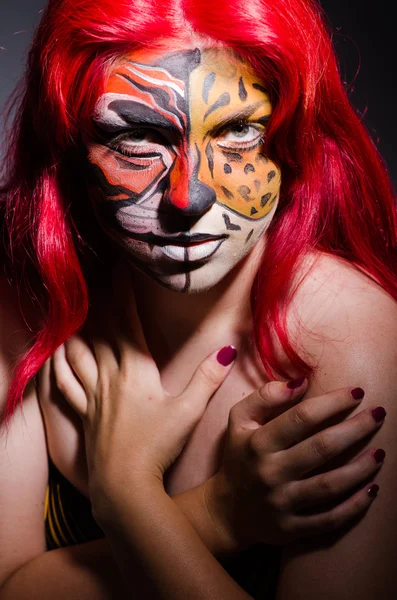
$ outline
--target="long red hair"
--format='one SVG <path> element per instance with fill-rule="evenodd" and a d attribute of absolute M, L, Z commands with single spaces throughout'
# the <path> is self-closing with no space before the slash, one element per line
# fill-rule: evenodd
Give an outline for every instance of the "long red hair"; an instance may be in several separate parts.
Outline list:
<path fill-rule="evenodd" d="M 292 347 L 287 334 L 286 313 L 294 291 L 292 284 L 298 261 L 313 249 L 340 256 L 366 271 L 397 301 L 396 214 L 391 185 L 379 154 L 343 90 L 331 42 L 318 5 L 310 0 L 153 0 L 50 0 L 33 42 L 7 153 L 2 191 L 7 250 L 15 269 L 25 274 L 31 289 L 40 297 L 43 311 L 41 323 L 30 348 L 16 366 L 4 417 L 8 421 L 23 394 L 25 386 L 57 348 L 84 324 L 88 309 L 88 292 L 81 259 L 90 251 L 77 213 L 85 203 L 81 133 L 89 125 L 90 115 L 114 59 L 138 47 L 152 47 L 159 39 L 189 43 L 193 33 L 206 43 L 233 48 L 262 77 L 271 93 L 274 109 L 266 140 L 266 152 L 282 169 L 283 180 L 279 207 L 268 231 L 266 258 L 261 265 L 252 292 L 255 340 L 268 374 L 288 377 L 276 354 L 275 335 L 292 364 L 304 374 L 311 370 Z"/>

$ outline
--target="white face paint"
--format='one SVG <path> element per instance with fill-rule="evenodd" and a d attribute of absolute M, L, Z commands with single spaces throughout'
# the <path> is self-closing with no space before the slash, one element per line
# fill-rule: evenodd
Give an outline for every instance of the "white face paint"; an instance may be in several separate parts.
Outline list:
<path fill-rule="evenodd" d="M 104 94 L 98 100 L 93 118 L 99 134 L 86 144 L 94 176 L 93 200 L 99 221 L 108 235 L 126 250 L 135 264 L 165 286 L 175 291 L 198 292 L 214 286 L 246 256 L 268 228 L 278 202 L 280 185 L 280 170 L 263 153 L 265 127 L 271 113 L 269 97 L 261 82 L 246 65 L 227 50 L 189 50 L 172 53 L 137 51 L 122 59 L 112 71 Z"/>

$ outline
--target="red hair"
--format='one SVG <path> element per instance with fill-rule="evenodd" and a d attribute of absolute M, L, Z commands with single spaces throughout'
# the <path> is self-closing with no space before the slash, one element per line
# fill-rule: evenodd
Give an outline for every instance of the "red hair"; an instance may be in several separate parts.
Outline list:
<path fill-rule="evenodd" d="M 81 133 L 87 128 L 94 104 L 103 87 L 110 67 L 118 56 L 139 47 L 151 47 L 161 39 L 189 44 L 193 33 L 210 45 L 228 46 L 251 64 L 271 92 L 274 109 L 266 140 L 266 152 L 282 169 L 283 180 L 279 207 L 269 229 L 265 256 L 252 289 L 255 340 L 268 374 L 288 377 L 276 353 L 275 335 L 293 366 L 307 375 L 311 370 L 292 347 L 287 334 L 286 313 L 294 291 L 292 283 L 299 259 L 314 249 L 342 257 L 357 267 L 362 268 L 397 300 L 396 255 L 396 212 L 389 179 L 375 146 L 351 106 L 341 83 L 332 45 L 317 4 L 309 0 L 186 0 L 50 0 L 29 54 L 24 93 L 21 98 L 8 151 L 2 196 L 4 201 L 8 252 L 15 266 L 34 280 L 43 300 L 43 317 L 30 350 L 19 360 L 10 389 L 4 418 L 8 420 L 21 398 L 26 385 L 57 347 L 84 324 L 88 309 L 88 294 L 81 260 L 88 251 L 81 223 L 74 213 L 80 204 L 88 204 L 83 191 Z"/>

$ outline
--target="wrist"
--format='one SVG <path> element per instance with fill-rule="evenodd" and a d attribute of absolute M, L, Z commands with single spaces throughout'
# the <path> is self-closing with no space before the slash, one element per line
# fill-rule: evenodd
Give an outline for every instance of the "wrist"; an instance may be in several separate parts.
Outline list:
<path fill-rule="evenodd" d="M 134 473 L 123 473 L 123 477 L 101 477 L 90 482 L 90 497 L 93 515 L 99 526 L 107 533 L 114 529 L 122 527 L 126 517 L 135 514 L 139 516 L 144 511 L 151 499 L 157 497 L 159 493 L 166 495 L 162 481 L 157 477 L 147 473 L 143 474 L 135 471 Z"/>
<path fill-rule="evenodd" d="M 250 544 L 243 540 L 241 535 L 239 535 L 239 529 L 237 521 L 238 516 L 235 507 L 235 499 L 222 471 L 218 471 L 217 473 L 206 481 L 203 486 L 203 503 L 208 516 L 219 537 L 219 541 L 226 552 L 230 553 L 242 550 L 250 545 Z"/>

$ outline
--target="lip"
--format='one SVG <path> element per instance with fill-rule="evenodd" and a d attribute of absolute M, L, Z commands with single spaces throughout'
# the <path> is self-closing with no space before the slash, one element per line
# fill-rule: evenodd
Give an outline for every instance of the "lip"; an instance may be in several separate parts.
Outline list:
<path fill-rule="evenodd" d="M 175 236 L 160 236 L 156 235 L 151 232 L 145 233 L 144 234 L 129 232 L 125 232 L 127 236 L 137 240 L 146 242 L 149 244 L 162 247 L 167 246 L 181 246 L 187 248 L 204 244 L 208 242 L 219 241 L 223 241 L 229 237 L 227 234 L 217 235 L 202 233 L 181 233 Z"/>
<path fill-rule="evenodd" d="M 191 262 L 207 260 L 217 251 L 226 238 L 222 237 L 220 240 L 218 236 L 216 239 L 211 239 L 197 243 L 187 245 L 179 244 L 166 244 L 161 247 L 162 253 L 170 259 L 179 262 Z"/>

